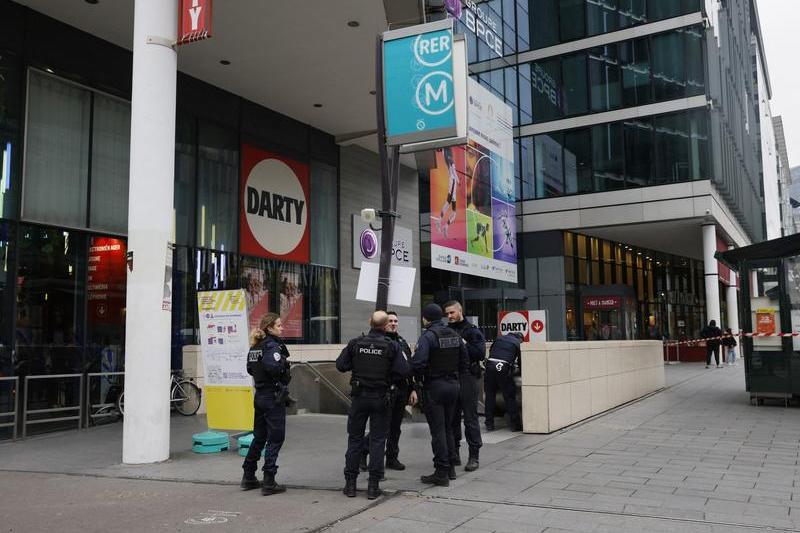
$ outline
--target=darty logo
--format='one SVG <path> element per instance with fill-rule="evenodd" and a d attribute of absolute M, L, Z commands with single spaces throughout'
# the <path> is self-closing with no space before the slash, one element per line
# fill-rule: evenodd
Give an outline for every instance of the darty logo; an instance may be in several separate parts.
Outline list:
<path fill-rule="evenodd" d="M 243 200 L 246 207 L 246 220 L 253 236 L 261 247 L 274 254 L 285 255 L 295 250 L 303 238 L 308 221 L 307 212 L 307 202 L 302 185 L 294 171 L 287 164 L 277 159 L 269 158 L 260 161 L 252 168 L 245 183 Z"/>

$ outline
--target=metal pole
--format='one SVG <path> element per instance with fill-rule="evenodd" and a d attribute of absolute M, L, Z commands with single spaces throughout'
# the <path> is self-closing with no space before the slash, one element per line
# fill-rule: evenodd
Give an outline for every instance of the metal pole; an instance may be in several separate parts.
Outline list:
<path fill-rule="evenodd" d="M 385 134 L 386 129 L 385 125 L 383 83 L 383 52 L 381 35 L 376 38 L 376 75 L 375 80 L 376 100 L 377 136 L 380 162 L 382 201 L 381 216 L 382 220 L 381 251 L 376 302 L 375 310 L 386 310 L 388 305 L 388 297 L 390 277 L 391 255 L 394 236 L 394 224 L 395 220 L 394 201 L 396 197 L 394 182 L 395 173 L 399 171 L 399 147 L 393 147 L 392 168 L 390 172 Z"/>

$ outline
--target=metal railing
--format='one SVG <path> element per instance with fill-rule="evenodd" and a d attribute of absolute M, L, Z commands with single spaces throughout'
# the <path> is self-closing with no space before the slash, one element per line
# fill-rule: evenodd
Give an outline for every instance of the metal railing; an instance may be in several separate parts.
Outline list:
<path fill-rule="evenodd" d="M 53 375 L 41 375 L 25 376 L 22 421 L 22 436 L 24 439 L 27 435 L 27 426 L 29 425 L 68 421 L 77 421 L 78 429 L 82 428 L 82 415 L 84 384 L 83 374 L 57 374 Z M 79 384 L 78 404 L 74 406 L 29 410 L 28 404 L 30 389 L 30 381 L 46 379 L 77 379 Z M 68 416 L 58 416 L 29 420 L 29 415 L 55 414 L 71 412 L 75 410 L 76 414 Z"/>
<path fill-rule="evenodd" d="M 102 398 L 100 403 L 93 404 L 91 401 L 92 386 L 92 378 L 98 378 L 114 376 L 124 376 L 125 372 L 119 371 L 115 372 L 94 372 L 86 374 L 85 398 L 86 414 L 85 426 L 88 427 L 93 419 L 94 420 L 109 417 L 117 417 L 118 413 L 115 410 L 117 406 L 116 402 L 110 403 L 103 400 Z M 122 393 L 122 387 L 119 385 L 119 393 Z"/>
<path fill-rule="evenodd" d="M 0 428 L 7 427 L 12 427 L 12 439 L 16 441 L 17 435 L 17 418 L 18 404 L 19 382 L 19 377 L 15 376 L 13 377 L 0 377 L 0 382 L 4 382 L 8 381 L 13 382 L 13 394 L 14 398 L 13 407 L 13 411 L 4 412 L 0 412 L 0 419 L 11 417 L 13 422 L 6 422 L 0 423 Z"/>
<path fill-rule="evenodd" d="M 350 396 L 341 390 L 331 381 L 320 372 L 314 365 L 321 363 L 331 363 L 331 361 L 305 361 L 307 362 L 293 363 L 293 365 L 302 365 L 309 369 L 314 376 L 322 383 L 325 384 L 332 393 L 349 407 L 352 402 Z"/>

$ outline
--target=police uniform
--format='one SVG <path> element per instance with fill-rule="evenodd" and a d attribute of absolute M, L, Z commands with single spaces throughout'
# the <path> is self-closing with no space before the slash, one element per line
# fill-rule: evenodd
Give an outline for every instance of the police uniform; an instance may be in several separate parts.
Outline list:
<path fill-rule="evenodd" d="M 455 443 L 453 433 L 453 417 L 459 398 L 459 386 L 458 373 L 468 371 L 469 361 L 465 346 L 458 332 L 435 321 L 420 336 L 411 363 L 420 400 L 430 429 L 435 471 L 432 476 L 423 476 L 422 482 L 448 486 L 452 470 L 451 459 L 455 453 Z"/>
<path fill-rule="evenodd" d="M 348 443 L 344 473 L 346 481 L 345 492 L 348 496 L 354 495 L 367 420 L 370 424 L 369 455 L 369 473 L 370 488 L 367 495 L 371 498 L 376 497 L 377 485 L 384 473 L 384 456 L 391 403 L 390 388 L 393 380 L 407 377 L 410 372 L 409 364 L 397 343 L 386 336 L 384 330 L 372 328 L 368 334 L 351 340 L 336 360 L 336 368 L 341 372 L 351 371 L 352 401 L 348 417 Z M 352 494 L 348 490 L 352 485 Z"/>
<path fill-rule="evenodd" d="M 516 398 L 516 385 L 514 384 L 513 373 L 514 366 L 519 363 L 521 352 L 520 347 L 522 339 L 514 334 L 499 336 L 491 346 L 488 359 L 486 363 L 486 372 L 484 378 L 485 408 L 485 422 L 487 429 L 494 430 L 494 414 L 496 395 L 498 390 L 502 392 L 506 408 L 510 418 L 510 426 L 513 431 L 520 431 L 522 427 L 519 408 Z"/>
<path fill-rule="evenodd" d="M 452 458 L 456 464 L 460 464 L 459 448 L 462 436 L 461 424 L 463 414 L 464 432 L 469 450 L 469 461 L 467 470 L 475 470 L 478 466 L 479 451 L 482 443 L 478 413 L 479 387 L 479 380 L 481 376 L 480 362 L 484 360 L 486 354 L 485 339 L 479 328 L 464 319 L 458 322 L 449 323 L 449 327 L 456 331 L 464 339 L 469 357 L 469 365 L 467 370 L 459 373 L 460 389 L 459 402 L 457 406 L 453 421 L 453 431 L 455 442 L 455 453 Z"/>
<path fill-rule="evenodd" d="M 274 478 L 277 471 L 277 459 L 285 437 L 286 410 L 285 401 L 288 395 L 288 385 L 291 379 L 287 348 L 278 338 L 268 335 L 248 352 L 247 372 L 253 377 L 255 387 L 253 440 L 243 463 L 243 468 L 246 477 L 252 478 L 257 468 L 257 462 L 266 444 L 265 459 L 263 470 L 265 478 L 262 493 L 271 494 L 271 488 L 281 492 L 283 488 L 275 485 Z"/>

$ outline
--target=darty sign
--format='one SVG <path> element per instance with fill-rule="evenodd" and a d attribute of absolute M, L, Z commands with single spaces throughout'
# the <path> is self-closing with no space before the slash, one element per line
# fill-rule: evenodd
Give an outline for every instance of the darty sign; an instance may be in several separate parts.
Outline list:
<path fill-rule="evenodd" d="M 461 0 L 446 0 L 446 9 L 454 19 L 461 21 L 469 31 L 482 41 L 499 57 L 503 56 L 502 22 L 498 21 L 499 17 L 485 3 L 480 5 L 473 0 L 463 0 L 463 8 Z"/>
<path fill-rule="evenodd" d="M 242 174 L 240 182 L 241 199 L 240 228 L 240 249 L 243 254 L 305 263 L 309 262 L 309 226 L 308 222 L 309 174 L 307 165 L 248 145 L 242 145 Z"/>
<path fill-rule="evenodd" d="M 179 5 L 179 23 L 177 44 L 184 44 L 212 37 L 211 36 L 212 16 L 212 0 L 180 0 Z"/>
<path fill-rule="evenodd" d="M 518 333 L 523 335 L 523 342 L 544 342 L 547 340 L 546 325 L 546 311 L 542 310 L 532 310 L 528 311 L 501 311 L 498 315 L 499 335 L 507 335 L 513 333 Z"/>

